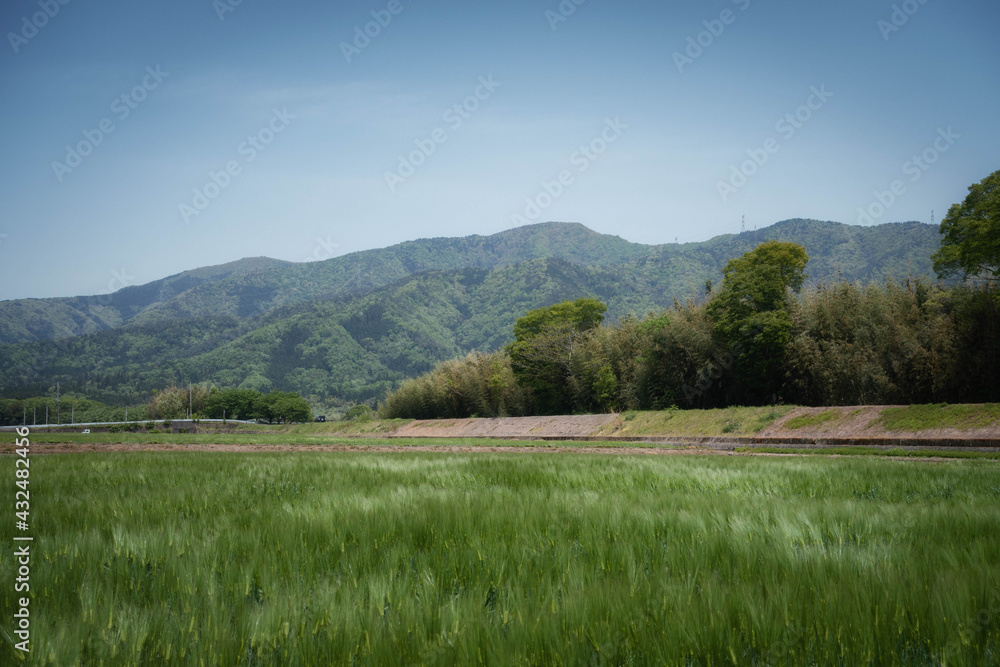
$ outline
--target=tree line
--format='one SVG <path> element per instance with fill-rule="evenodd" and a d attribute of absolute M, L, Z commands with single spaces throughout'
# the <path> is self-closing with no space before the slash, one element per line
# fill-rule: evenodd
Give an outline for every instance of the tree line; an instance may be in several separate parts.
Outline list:
<path fill-rule="evenodd" d="M 0 426 L 10 426 L 43 424 L 47 414 L 49 423 L 71 424 L 75 423 L 108 422 L 131 420 L 144 420 L 146 416 L 145 406 L 132 406 L 127 409 L 123 406 L 112 406 L 86 397 L 81 394 L 71 392 L 61 395 L 59 402 L 53 395 L 18 399 L 0 398 Z"/>
<path fill-rule="evenodd" d="M 984 287 L 930 285 L 921 281 L 865 285 L 853 283 L 824 284 L 786 300 L 782 308 L 740 316 L 745 303 L 721 290 L 705 303 L 677 303 L 664 313 L 585 328 L 578 321 L 563 320 L 533 336 L 520 336 L 506 349 L 442 363 L 425 375 L 406 381 L 382 403 L 380 413 L 386 418 L 486 417 L 607 412 L 631 409 L 700 408 L 787 403 L 806 405 L 845 405 L 999 401 L 1000 393 L 1000 310 L 995 290 Z M 594 311 L 601 303 L 585 299 L 574 303 Z"/>
<path fill-rule="evenodd" d="M 72 424 L 76 423 L 160 420 L 194 418 L 254 420 L 260 419 L 272 423 L 307 422 L 314 418 L 306 400 L 296 392 L 273 391 L 265 393 L 249 389 L 220 388 L 201 385 L 182 387 L 172 385 L 164 389 L 153 391 L 152 399 L 146 405 L 125 406 L 112 406 L 75 394 L 64 394 L 58 404 L 54 396 L 37 397 L 22 399 L 0 399 L 0 426 L 43 424 L 47 413 L 50 423 Z"/>
<path fill-rule="evenodd" d="M 953 206 L 941 224 L 942 246 L 932 259 L 939 278 L 961 278 L 950 284 L 933 284 L 924 278 L 868 285 L 840 280 L 803 290 L 808 254 L 799 244 L 768 241 L 725 265 L 721 288 L 705 283 L 705 300 L 676 301 L 666 312 L 604 324 L 605 304 L 590 297 L 531 311 L 514 324 L 514 342 L 493 354 L 476 354 L 441 364 L 389 394 L 381 407 L 382 417 L 433 418 L 610 412 L 629 409 L 700 408 L 787 403 L 807 405 L 846 405 L 1000 401 L 1000 292 L 996 289 L 1000 256 L 1000 170 L 972 187 L 964 203 Z"/>
<path fill-rule="evenodd" d="M 264 420 L 270 423 L 305 422 L 313 419 L 311 410 L 306 400 L 297 393 L 274 390 L 267 393 L 249 389 L 207 387 L 203 385 L 194 385 L 187 387 L 171 386 L 153 393 L 153 397 L 146 407 L 150 419 L 177 419 L 190 415 L 212 419 Z"/>

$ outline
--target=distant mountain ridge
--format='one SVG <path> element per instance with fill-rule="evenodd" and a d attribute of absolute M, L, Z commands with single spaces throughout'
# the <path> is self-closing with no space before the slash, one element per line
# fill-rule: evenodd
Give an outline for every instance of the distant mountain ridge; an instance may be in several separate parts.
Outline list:
<path fill-rule="evenodd" d="M 361 251 L 319 262 L 295 263 L 261 257 L 191 270 L 140 286 L 129 286 L 108 295 L 62 298 L 0 301 L 0 343 L 30 342 L 93 333 L 130 324 L 146 324 L 177 319 L 225 315 L 244 319 L 263 315 L 283 306 L 366 293 L 423 271 L 498 267 L 543 258 L 557 258 L 573 264 L 600 266 L 631 263 L 645 271 L 650 263 L 676 263 L 675 267 L 663 273 L 669 284 L 659 284 L 671 298 L 679 297 L 708 278 L 717 279 L 723 263 L 768 239 L 802 242 L 813 257 L 808 270 L 814 279 L 841 276 L 849 280 L 872 280 L 886 270 L 909 270 L 916 275 L 930 274 L 930 254 L 938 245 L 937 228 L 921 223 L 895 223 L 873 227 L 854 227 L 837 223 L 795 219 L 743 234 L 719 236 L 701 243 L 645 245 L 598 233 L 578 223 L 541 223 L 508 230 L 488 236 L 420 239 L 381 249 Z"/>
<path fill-rule="evenodd" d="M 263 257 L 243 259 L 221 265 L 198 268 L 138 286 L 126 286 L 112 293 L 100 295 L 0 301 L 0 343 L 25 342 L 86 334 L 121 326 L 157 304 L 170 301 L 189 290 L 229 278 L 248 275 L 272 268 L 291 266 L 291 262 Z"/>
<path fill-rule="evenodd" d="M 610 319 L 662 310 L 676 298 L 704 298 L 705 280 L 720 281 L 723 264 L 769 239 L 800 242 L 812 257 L 806 269 L 812 282 L 835 279 L 868 281 L 931 274 L 930 254 L 939 246 L 938 228 L 918 223 L 899 223 L 866 228 L 806 220 L 789 220 L 758 231 L 717 237 L 703 243 L 644 245 L 597 233 L 577 224 L 545 223 L 485 236 L 420 240 L 308 264 L 292 264 L 259 258 L 185 273 L 112 295 L 114 312 L 101 329 L 55 340 L 32 340 L 0 344 L 0 397 L 44 394 L 59 380 L 64 391 L 77 391 L 106 402 L 143 403 L 151 390 L 173 383 L 208 382 L 221 386 L 299 391 L 317 405 L 378 399 L 406 378 L 424 372 L 438 362 L 476 350 L 491 351 L 510 341 L 513 322 L 528 310 L 583 296 L 595 296 L 608 304 Z M 54 331 L 60 322 L 42 317 L 46 312 L 72 319 L 76 301 L 40 300 L 37 323 L 8 327 L 14 331 Z M 21 302 L 0 302 L 0 314 L 16 314 Z"/>

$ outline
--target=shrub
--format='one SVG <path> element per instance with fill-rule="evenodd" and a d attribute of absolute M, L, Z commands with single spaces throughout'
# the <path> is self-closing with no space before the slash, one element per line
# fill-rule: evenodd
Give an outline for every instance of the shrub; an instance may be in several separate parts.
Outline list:
<path fill-rule="evenodd" d="M 382 418 L 404 418 L 419 419 L 442 418 L 466 418 L 474 414 L 486 417 L 519 416 L 532 413 L 528 396 L 515 381 L 509 357 L 501 351 L 488 355 L 473 353 L 462 359 L 443 362 L 424 375 L 404 382 L 399 389 L 388 396 L 380 411 Z"/>
<path fill-rule="evenodd" d="M 349 409 L 344 415 L 344 419 L 359 422 L 366 422 L 371 420 L 373 415 L 373 411 L 368 405 L 362 404 L 358 404 Z"/>

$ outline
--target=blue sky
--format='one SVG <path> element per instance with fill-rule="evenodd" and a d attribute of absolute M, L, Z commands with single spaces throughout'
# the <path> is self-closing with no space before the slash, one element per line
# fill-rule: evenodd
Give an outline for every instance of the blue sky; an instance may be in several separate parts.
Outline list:
<path fill-rule="evenodd" d="M 754 0 L 666 3 L 595 0 L 474 2 L 407 0 L 346 3 L 206 0 L 160 2 L 13 0 L 0 9 L 0 139 L 0 299 L 97 294 L 202 266 L 262 255 L 295 261 L 314 260 L 420 237 L 491 234 L 526 222 L 573 221 L 640 243 L 693 242 L 739 230 L 743 214 L 750 229 L 795 216 L 864 224 L 939 218 L 975 183 L 1000 167 L 1000 134 L 995 123 L 1000 100 L 1000 5 L 993 0 L 813 3 Z"/>

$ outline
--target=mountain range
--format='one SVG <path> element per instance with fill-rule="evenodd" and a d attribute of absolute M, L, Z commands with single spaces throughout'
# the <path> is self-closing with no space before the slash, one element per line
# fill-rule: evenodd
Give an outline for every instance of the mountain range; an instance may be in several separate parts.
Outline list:
<path fill-rule="evenodd" d="M 146 402 L 150 391 L 172 383 L 207 382 L 222 386 L 299 391 L 317 407 L 376 400 L 404 379 L 428 370 L 437 362 L 473 351 L 491 351 L 510 341 L 513 322 L 530 309 L 589 295 L 608 303 L 610 320 L 662 310 L 676 299 L 703 298 L 706 280 L 719 281 L 725 262 L 771 239 L 803 244 L 810 256 L 807 272 L 811 282 L 835 280 L 864 281 L 932 275 L 930 256 L 940 245 L 937 227 L 915 222 L 862 227 L 796 218 L 751 232 L 719 236 L 701 243 L 645 245 L 598 233 L 576 223 L 546 223 L 516 228 L 489 236 L 423 239 L 306 264 L 257 257 L 190 271 L 107 295 L 0 301 L 0 396 L 11 397 L 44 394 L 59 380 L 62 388 L 112 403 Z"/>

